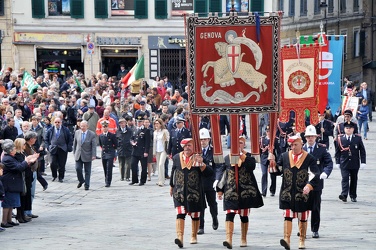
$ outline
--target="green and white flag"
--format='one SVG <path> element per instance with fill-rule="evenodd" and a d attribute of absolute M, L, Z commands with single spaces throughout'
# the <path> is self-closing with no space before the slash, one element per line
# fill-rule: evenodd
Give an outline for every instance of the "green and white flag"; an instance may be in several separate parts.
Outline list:
<path fill-rule="evenodd" d="M 37 83 L 31 74 L 25 71 L 23 77 L 23 79 L 21 83 L 21 87 L 27 86 L 26 87 L 28 88 L 28 92 L 31 94 L 33 94 L 33 91 L 38 88 L 38 84 Z"/>

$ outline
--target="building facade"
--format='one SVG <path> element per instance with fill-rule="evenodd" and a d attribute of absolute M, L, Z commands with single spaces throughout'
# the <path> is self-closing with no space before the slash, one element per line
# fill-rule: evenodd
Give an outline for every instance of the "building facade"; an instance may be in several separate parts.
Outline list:
<path fill-rule="evenodd" d="M 302 35 L 313 35 L 320 32 L 320 24 L 323 23 L 325 33 L 332 35 L 346 35 L 343 76 L 349 76 L 356 84 L 366 80 L 374 91 L 376 82 L 375 35 L 375 7 L 372 0 L 236 0 L 86 0 L 0 0 L 0 21 L 0 31 L 2 29 L 1 60 L 14 68 L 25 67 L 28 71 L 35 67 L 39 75 L 46 68 L 52 73 L 58 73 L 62 76 L 69 74 L 70 70 L 76 69 L 84 73 L 87 78 L 101 70 L 111 76 L 117 74 L 120 64 L 124 64 L 129 70 L 141 55 L 145 56 L 145 79 L 167 75 L 175 85 L 180 86 L 186 78 L 184 14 L 198 13 L 203 16 L 213 12 L 223 16 L 230 11 L 235 11 L 240 15 L 246 15 L 250 12 L 268 13 L 274 11 L 283 11 L 281 34 L 281 45 L 296 43 L 297 30 Z M 1 16 L 1 8 L 5 14 Z"/>

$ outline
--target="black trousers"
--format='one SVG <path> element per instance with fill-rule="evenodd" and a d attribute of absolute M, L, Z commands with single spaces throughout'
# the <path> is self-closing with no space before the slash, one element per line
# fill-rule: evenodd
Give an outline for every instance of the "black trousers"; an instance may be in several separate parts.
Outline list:
<path fill-rule="evenodd" d="M 311 219 L 311 231 L 313 232 L 317 232 L 319 231 L 320 223 L 320 218 L 321 204 L 321 200 L 322 190 L 317 190 L 319 191 L 314 191 L 310 192 L 310 198 L 312 198 L 312 202 Z"/>
<path fill-rule="evenodd" d="M 114 158 L 108 159 L 103 159 L 102 157 L 102 164 L 104 172 L 105 180 L 105 184 L 111 185 L 112 180 L 112 176 L 113 166 Z"/>
<path fill-rule="evenodd" d="M 268 175 L 270 175 L 271 181 L 270 189 L 269 189 L 271 193 L 275 194 L 276 190 L 276 175 L 268 173 L 268 166 L 266 165 L 261 164 L 262 178 L 261 182 L 262 184 L 262 193 L 265 197 L 267 193 L 268 177 Z"/>
<path fill-rule="evenodd" d="M 348 195 L 349 194 L 351 198 L 357 198 L 357 185 L 358 175 L 359 169 L 342 169 L 341 167 L 341 172 L 342 180 L 341 185 L 342 183 L 342 190 L 341 195 L 347 197 Z"/>
<path fill-rule="evenodd" d="M 218 208 L 216 200 L 216 192 L 213 188 L 213 190 L 207 191 L 204 192 L 205 197 L 209 207 L 211 216 L 213 217 L 217 217 L 218 213 Z M 200 228 L 204 228 L 204 224 L 205 222 L 204 218 L 205 214 L 205 208 L 200 214 Z"/>
<path fill-rule="evenodd" d="M 141 183 L 145 183 L 147 178 L 147 157 L 140 156 L 136 156 L 132 155 L 131 160 L 132 178 L 131 182 L 134 183 L 138 183 L 138 163 L 141 162 L 141 168 L 142 168 L 140 181 Z"/>
<path fill-rule="evenodd" d="M 51 166 L 52 177 L 55 178 L 59 177 L 59 181 L 60 180 L 63 180 L 65 175 L 65 167 L 67 159 L 68 152 L 65 151 L 60 148 L 58 148 L 56 154 L 51 154 L 51 162 L 50 166 Z"/>

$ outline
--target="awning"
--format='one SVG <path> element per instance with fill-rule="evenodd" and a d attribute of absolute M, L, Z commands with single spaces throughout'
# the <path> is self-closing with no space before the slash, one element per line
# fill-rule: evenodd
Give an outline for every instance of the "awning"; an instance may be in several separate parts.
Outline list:
<path fill-rule="evenodd" d="M 36 50 L 39 49 L 48 49 L 57 50 L 74 49 L 81 50 L 81 62 L 84 62 L 85 51 L 83 46 L 80 44 L 40 44 L 35 44 L 34 47 L 34 57 L 35 63 L 37 60 L 37 54 Z"/>

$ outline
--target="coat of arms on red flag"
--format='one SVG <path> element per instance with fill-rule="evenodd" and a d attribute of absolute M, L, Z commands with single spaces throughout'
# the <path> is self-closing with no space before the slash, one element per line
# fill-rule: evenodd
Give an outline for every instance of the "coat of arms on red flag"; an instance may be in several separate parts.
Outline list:
<path fill-rule="evenodd" d="M 188 39 L 188 51 L 190 98 L 191 113 L 238 113 L 261 112 L 279 112 L 278 102 L 279 86 L 279 65 L 278 61 L 279 43 L 279 16 L 275 14 L 268 17 L 261 17 L 261 26 L 256 27 L 256 17 L 210 17 L 206 18 L 192 17 L 187 17 Z"/>
<path fill-rule="evenodd" d="M 294 111 L 296 115 L 295 117 L 296 131 L 303 132 L 305 128 L 305 111 L 306 109 L 310 110 L 311 114 L 318 114 L 318 97 L 319 75 L 318 59 L 319 59 L 319 46 L 300 46 L 298 44 L 295 46 L 282 48 L 281 52 L 282 64 L 282 75 L 281 80 L 282 84 L 281 91 L 281 105 L 280 120 L 284 122 L 289 120 L 290 111 Z M 318 121 L 318 115 L 311 115 L 311 123 L 315 125 Z"/>

